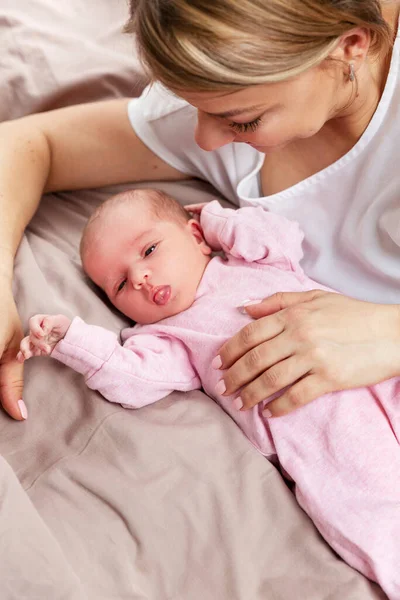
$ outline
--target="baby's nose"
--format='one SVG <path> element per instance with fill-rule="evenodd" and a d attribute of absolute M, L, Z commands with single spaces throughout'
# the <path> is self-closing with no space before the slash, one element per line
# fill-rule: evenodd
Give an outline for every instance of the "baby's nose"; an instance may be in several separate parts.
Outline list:
<path fill-rule="evenodd" d="M 149 282 L 149 273 L 147 272 L 140 272 L 142 273 L 137 273 L 132 279 L 132 281 L 134 289 L 139 290 L 143 287 L 147 285 Z"/>

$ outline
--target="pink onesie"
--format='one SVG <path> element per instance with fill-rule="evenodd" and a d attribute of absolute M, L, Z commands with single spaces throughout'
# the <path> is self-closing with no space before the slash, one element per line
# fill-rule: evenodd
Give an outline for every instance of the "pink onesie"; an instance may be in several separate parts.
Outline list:
<path fill-rule="evenodd" d="M 213 248 L 222 249 L 227 258 L 215 257 L 208 264 L 191 307 L 184 312 L 151 325 L 137 325 L 122 332 L 123 346 L 115 334 L 97 326 L 86 325 L 79 317 L 74 319 L 64 339 L 57 344 L 51 355 L 83 374 L 88 387 L 100 391 L 105 398 L 129 408 L 138 408 L 155 402 L 174 390 L 187 391 L 201 387 L 223 407 L 259 451 L 269 458 L 277 457 L 283 469 L 295 481 L 297 500 L 333 548 L 351 565 L 380 584 L 391 600 L 400 600 L 400 379 L 396 378 L 372 387 L 329 394 L 286 416 L 267 420 L 262 415 L 265 401 L 250 411 L 237 411 L 233 406 L 232 397 L 217 396 L 214 389 L 222 373 L 211 368 L 211 362 L 223 343 L 251 320 L 237 309 L 247 298 L 260 299 L 280 291 L 304 291 L 323 287 L 306 277 L 300 266 L 302 235 L 297 224 L 259 207 L 248 207 L 235 210 L 222 208 L 215 200 L 202 210 L 201 222 L 206 239 Z"/>

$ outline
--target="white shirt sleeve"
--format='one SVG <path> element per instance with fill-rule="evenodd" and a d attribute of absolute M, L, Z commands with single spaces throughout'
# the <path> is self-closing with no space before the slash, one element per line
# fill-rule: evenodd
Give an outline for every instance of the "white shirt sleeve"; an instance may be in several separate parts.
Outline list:
<path fill-rule="evenodd" d="M 204 180 L 210 183 L 225 197 L 233 203 L 238 204 L 237 185 L 247 174 L 251 174 L 258 165 L 260 158 L 259 153 L 246 144 L 228 144 L 214 151 L 207 152 L 201 149 L 195 141 L 195 130 L 197 122 L 197 110 L 185 101 L 171 93 L 158 82 L 147 87 L 139 98 L 132 99 L 128 106 L 128 115 L 132 126 L 138 136 L 148 148 L 168 164 L 181 172 Z"/>

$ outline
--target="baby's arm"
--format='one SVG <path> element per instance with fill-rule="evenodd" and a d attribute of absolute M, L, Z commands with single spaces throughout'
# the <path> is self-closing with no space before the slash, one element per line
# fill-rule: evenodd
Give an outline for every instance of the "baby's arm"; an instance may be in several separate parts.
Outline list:
<path fill-rule="evenodd" d="M 260 207 L 244 207 L 236 210 L 222 207 L 218 201 L 211 201 L 201 211 L 200 220 L 204 235 L 206 240 L 214 250 L 221 250 L 237 258 L 241 258 L 248 262 L 257 262 L 273 265 L 288 270 L 300 270 L 299 263 L 303 255 L 301 244 L 304 236 L 297 223 L 289 220 L 282 216 L 267 211 Z"/>
<path fill-rule="evenodd" d="M 26 341 L 20 352 L 24 357 L 37 356 L 48 354 L 82 374 L 89 388 L 97 390 L 108 400 L 130 408 L 138 408 L 155 402 L 175 390 L 186 391 L 201 388 L 201 383 L 190 362 L 186 348 L 178 339 L 154 334 L 134 334 L 129 337 L 122 346 L 116 334 L 104 328 L 86 324 L 78 317 L 68 324 L 58 322 L 59 317 L 50 317 L 55 327 L 47 335 L 46 341 L 36 344 L 37 329 L 28 336 L 30 343 L 35 342 L 36 346 L 32 350 Z M 39 314 L 38 320 L 45 317 Z"/>

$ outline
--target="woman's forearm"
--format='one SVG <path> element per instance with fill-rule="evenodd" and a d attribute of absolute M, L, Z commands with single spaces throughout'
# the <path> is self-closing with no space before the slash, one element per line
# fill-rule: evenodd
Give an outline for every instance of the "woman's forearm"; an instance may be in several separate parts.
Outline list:
<path fill-rule="evenodd" d="M 24 120 L 8 122 L 0 124 L 0 275 L 12 277 L 13 260 L 25 228 L 31 219 L 38 206 L 48 177 L 50 165 L 50 149 L 45 136 L 41 131 L 30 124 L 28 120 Z"/>
<path fill-rule="evenodd" d="M 71 190 L 98 187 L 127 182 L 152 180 L 173 180 L 188 179 L 187 175 L 179 172 L 157 156 L 143 143 L 130 126 L 127 109 L 128 99 L 113 100 L 69 107 L 25 117 L 21 119 L 0 124 L 0 263 L 6 264 L 6 255 L 14 256 L 24 230 L 37 208 L 43 191 Z"/>

